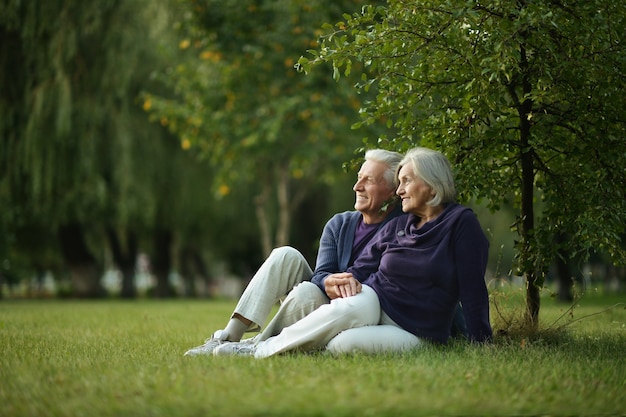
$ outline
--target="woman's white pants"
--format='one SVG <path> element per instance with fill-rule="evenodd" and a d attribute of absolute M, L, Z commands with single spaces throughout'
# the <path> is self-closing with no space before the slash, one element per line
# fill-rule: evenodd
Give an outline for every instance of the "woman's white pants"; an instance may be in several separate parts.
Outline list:
<path fill-rule="evenodd" d="M 285 328 L 277 335 L 257 344 L 255 358 L 263 358 L 292 350 L 312 350 L 321 349 L 328 345 L 328 349 L 335 354 L 359 351 L 371 353 L 394 350 L 403 350 L 418 346 L 420 342 L 417 337 L 399 327 L 382 312 L 378 298 L 374 290 L 364 284 L 360 293 L 351 297 L 334 299 L 328 304 L 323 305 L 297 322 Z"/>

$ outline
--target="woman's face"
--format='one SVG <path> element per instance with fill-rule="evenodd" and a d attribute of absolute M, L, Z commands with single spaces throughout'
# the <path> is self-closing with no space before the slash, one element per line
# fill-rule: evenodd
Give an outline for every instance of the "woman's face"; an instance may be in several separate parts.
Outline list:
<path fill-rule="evenodd" d="M 385 217 L 387 213 L 381 213 L 380 210 L 385 201 L 393 197 L 394 191 L 384 179 L 384 174 L 387 168 L 385 164 L 379 162 L 367 160 L 363 164 L 358 173 L 358 177 L 353 189 L 355 191 L 356 197 L 354 208 L 363 214 L 363 217 L 366 224 L 373 224 L 381 222 Z"/>
<path fill-rule="evenodd" d="M 405 164 L 400 170 L 398 175 L 399 181 L 399 185 L 396 192 L 401 199 L 403 212 L 411 213 L 422 217 L 429 207 L 425 204 L 434 197 L 434 192 L 431 187 L 426 184 L 423 180 L 415 175 L 410 164 Z"/>

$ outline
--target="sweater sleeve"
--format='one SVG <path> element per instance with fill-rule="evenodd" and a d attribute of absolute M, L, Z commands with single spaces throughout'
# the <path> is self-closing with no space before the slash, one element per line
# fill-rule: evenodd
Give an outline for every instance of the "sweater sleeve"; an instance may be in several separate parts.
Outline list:
<path fill-rule="evenodd" d="M 373 274 L 379 270 L 381 258 L 386 246 L 385 242 L 389 242 L 393 239 L 396 225 L 396 221 L 394 219 L 382 227 L 366 247 L 361 255 L 347 271 L 353 274 L 354 277 L 360 282 L 364 282 Z"/>
<path fill-rule="evenodd" d="M 489 319 L 489 302 L 488 293 L 485 282 L 485 276 L 488 254 L 488 242 L 473 211 L 467 210 L 462 216 L 456 227 L 454 241 L 454 249 L 460 298 L 467 326 L 468 336 L 471 341 L 480 342 L 489 341 L 493 335 Z"/>
<path fill-rule="evenodd" d="M 317 256 L 315 269 L 312 277 L 310 281 L 316 284 L 325 294 L 324 281 L 327 276 L 334 273 L 343 272 L 339 270 L 339 254 L 338 249 L 340 229 L 341 223 L 340 218 L 336 215 L 331 218 L 326 224 L 323 230 L 320 240 L 320 245 Z"/>

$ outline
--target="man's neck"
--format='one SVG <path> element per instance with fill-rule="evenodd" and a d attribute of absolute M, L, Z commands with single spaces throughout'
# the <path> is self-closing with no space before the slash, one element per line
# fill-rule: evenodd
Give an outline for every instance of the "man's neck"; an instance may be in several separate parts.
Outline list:
<path fill-rule="evenodd" d="M 375 214 L 368 214 L 362 213 L 363 219 L 364 224 L 378 224 L 384 222 L 388 215 L 395 209 L 396 205 L 389 205 L 385 211 L 380 211 Z"/>

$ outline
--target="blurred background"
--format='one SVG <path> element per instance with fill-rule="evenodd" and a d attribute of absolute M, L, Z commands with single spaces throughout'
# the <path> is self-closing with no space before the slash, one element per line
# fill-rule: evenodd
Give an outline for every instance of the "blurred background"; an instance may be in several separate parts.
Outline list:
<path fill-rule="evenodd" d="M 330 66 L 305 75 L 293 68 L 299 57 L 316 48 L 323 23 L 341 21 L 342 13 L 358 11 L 365 2 L 354 0 L 267 1 L 233 0 L 91 0 L 55 0 L 20 2 L 3 0 L 0 4 L 0 292 L 2 298 L 45 297 L 162 297 L 237 297 L 272 248 L 283 245 L 295 246 L 314 266 L 319 236 L 326 221 L 335 212 L 354 209 L 353 185 L 366 138 L 377 138 L 381 148 L 394 133 L 383 122 L 352 128 L 367 97 L 356 93 L 349 82 L 335 83 Z M 492 244 L 487 280 L 524 284 L 511 273 L 515 235 L 510 229 L 516 211 L 505 206 L 495 214 L 471 201 Z M 601 286 L 608 291 L 625 291 L 626 272 L 596 257 L 583 265 L 555 263 L 548 284 L 577 282 Z"/>

